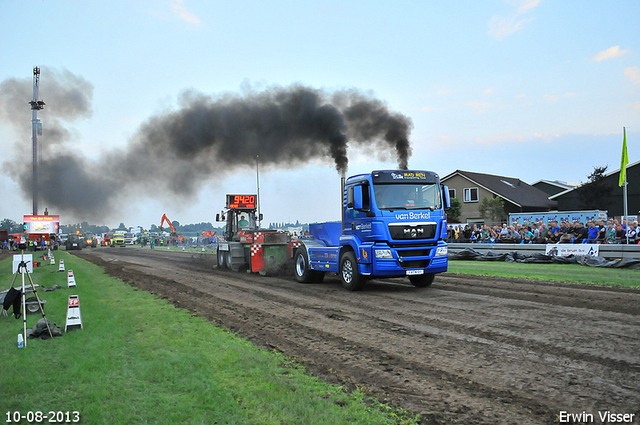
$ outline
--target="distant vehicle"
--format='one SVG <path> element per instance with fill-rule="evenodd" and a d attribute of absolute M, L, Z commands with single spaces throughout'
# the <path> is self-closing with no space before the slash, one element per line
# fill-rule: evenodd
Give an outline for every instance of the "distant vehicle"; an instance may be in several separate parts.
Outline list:
<path fill-rule="evenodd" d="M 92 248 L 96 248 L 98 244 L 97 239 L 91 232 L 85 232 L 84 238 L 85 240 L 86 246 L 91 246 Z"/>
<path fill-rule="evenodd" d="M 83 239 L 80 235 L 76 234 L 70 234 L 67 239 L 65 243 L 65 246 L 66 250 L 81 250 L 83 246 Z"/>
<path fill-rule="evenodd" d="M 118 246 L 125 246 L 125 233 L 123 232 L 115 232 L 113 237 L 111 240 L 111 247 Z"/>
<path fill-rule="evenodd" d="M 125 245 L 133 245 L 135 244 L 137 240 L 136 236 L 132 233 L 125 233 L 124 236 L 124 241 Z"/>
<path fill-rule="evenodd" d="M 103 232 L 101 245 L 104 246 L 111 246 L 111 242 L 113 238 L 114 234 L 113 232 L 107 232 L 105 233 L 104 234 Z"/>
<path fill-rule="evenodd" d="M 64 244 L 67 240 L 68 238 L 68 234 L 64 233 L 63 234 L 59 234 L 59 236 L 60 242 Z"/>

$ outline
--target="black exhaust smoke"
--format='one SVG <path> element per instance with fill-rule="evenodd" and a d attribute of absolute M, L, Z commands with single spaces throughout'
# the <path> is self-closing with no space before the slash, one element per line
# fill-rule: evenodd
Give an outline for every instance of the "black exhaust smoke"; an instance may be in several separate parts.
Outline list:
<path fill-rule="evenodd" d="M 166 196 L 167 190 L 184 199 L 196 194 L 205 179 L 223 179 L 235 170 L 254 165 L 255 155 L 260 154 L 261 167 L 298 168 L 313 161 L 331 158 L 337 171 L 344 176 L 348 167 L 347 146 L 372 152 L 381 160 L 388 160 L 391 154 L 397 158 L 399 168 L 406 169 L 411 150 L 408 139 L 413 124 L 407 116 L 389 111 L 384 102 L 355 89 L 340 90 L 331 92 L 296 84 L 288 87 L 272 87 L 259 92 L 248 90 L 240 94 L 225 94 L 213 97 L 190 90 L 180 95 L 178 109 L 153 116 L 146 121 L 124 149 L 113 150 L 94 163 L 71 153 L 70 144 L 42 156 L 40 182 L 58 190 L 40 190 L 44 203 L 49 209 L 78 218 L 106 219 L 109 211 L 119 210 L 111 206 L 117 195 L 129 189 L 145 188 L 145 195 Z M 51 77 L 43 73 L 40 94 L 49 107 L 42 113 L 46 131 L 42 139 L 43 144 L 51 143 L 48 115 L 61 108 L 68 113 L 57 121 L 74 119 L 90 113 L 91 88 L 82 78 L 66 79 L 67 95 L 60 98 L 65 105 L 57 105 L 48 91 Z M 4 165 L 18 180 L 26 198 L 30 195 L 31 168 L 7 161 Z M 5 80 L 0 86 L 0 99 L 8 92 L 24 91 L 23 85 L 30 87 L 28 80 Z M 30 99 L 28 90 L 12 101 L 19 105 Z M 57 143 L 67 142 L 69 132 L 59 132 Z M 76 208 L 81 205 L 82 215 Z"/>

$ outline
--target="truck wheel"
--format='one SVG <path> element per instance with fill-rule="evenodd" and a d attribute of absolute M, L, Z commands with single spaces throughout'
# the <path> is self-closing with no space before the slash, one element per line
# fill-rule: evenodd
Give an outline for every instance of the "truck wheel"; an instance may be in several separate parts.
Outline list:
<path fill-rule="evenodd" d="M 430 286 L 433 282 L 435 277 L 435 273 L 428 273 L 426 274 L 409 276 L 409 279 L 412 284 L 417 287 L 422 288 Z"/>
<path fill-rule="evenodd" d="M 354 253 L 350 251 L 346 251 L 342 256 L 340 260 L 340 274 L 343 286 L 350 291 L 356 291 L 364 284 L 364 278 L 360 274 Z"/>
<path fill-rule="evenodd" d="M 324 279 L 324 273 L 316 271 L 310 269 L 309 263 L 308 254 L 306 250 L 301 248 L 296 251 L 294 262 L 295 266 L 294 268 L 296 279 L 299 283 L 321 283 Z"/>
<path fill-rule="evenodd" d="M 217 266 L 218 268 L 223 270 L 227 268 L 226 261 L 226 251 L 221 251 L 219 248 L 217 251 Z"/>

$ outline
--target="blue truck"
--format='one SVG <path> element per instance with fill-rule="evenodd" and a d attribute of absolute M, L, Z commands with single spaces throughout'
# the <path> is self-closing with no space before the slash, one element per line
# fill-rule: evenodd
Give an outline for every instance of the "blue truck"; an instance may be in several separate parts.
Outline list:
<path fill-rule="evenodd" d="M 376 278 L 408 277 L 415 287 L 428 287 L 433 281 L 436 273 L 446 272 L 448 265 L 448 249 L 446 241 L 447 224 L 445 209 L 450 206 L 449 193 L 446 186 L 441 186 L 439 177 L 435 172 L 412 170 L 380 170 L 365 174 L 354 175 L 343 181 L 342 222 L 311 223 L 309 229 L 310 239 L 299 239 L 300 244 L 293 254 L 296 280 L 301 283 L 322 282 L 326 272 L 335 272 L 340 276 L 344 287 L 352 291 L 359 289 L 365 281 Z"/>

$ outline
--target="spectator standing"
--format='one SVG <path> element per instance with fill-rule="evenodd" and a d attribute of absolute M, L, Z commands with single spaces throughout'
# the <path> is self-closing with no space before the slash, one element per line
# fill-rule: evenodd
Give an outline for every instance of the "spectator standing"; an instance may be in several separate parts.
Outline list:
<path fill-rule="evenodd" d="M 626 240 L 625 236 L 625 232 L 626 233 L 622 227 L 622 225 L 618 224 L 616 227 L 615 243 L 618 244 L 624 243 L 623 242 L 623 240 Z"/>
<path fill-rule="evenodd" d="M 608 232 L 607 224 L 602 220 L 598 220 L 600 221 L 596 221 L 596 226 L 599 230 L 597 241 L 597 243 L 606 243 L 606 240 Z"/>
<path fill-rule="evenodd" d="M 550 243 L 549 240 L 549 230 L 545 224 L 543 223 L 544 224 L 540 224 L 539 231 L 540 236 L 536 243 Z"/>
<path fill-rule="evenodd" d="M 533 223 L 535 224 L 532 224 L 531 229 L 533 234 L 533 238 L 531 243 L 536 243 L 539 241 L 540 237 L 540 231 L 539 226 L 537 223 Z"/>
<path fill-rule="evenodd" d="M 616 230 L 615 226 L 612 224 L 608 226 L 606 239 L 606 243 L 608 244 L 612 244 L 616 243 Z"/>
<path fill-rule="evenodd" d="M 508 227 L 508 231 L 507 242 L 510 243 L 519 243 L 521 238 L 519 233 L 514 226 L 510 226 Z"/>
<path fill-rule="evenodd" d="M 559 242 L 560 236 L 560 230 L 561 232 L 560 226 L 559 226 L 557 221 L 553 221 L 551 225 L 549 226 L 549 230 L 552 243 L 556 243 Z"/>
<path fill-rule="evenodd" d="M 468 224 L 466 224 L 464 229 L 462 233 L 462 242 L 468 243 L 469 242 L 470 242 L 472 234 L 472 230 Z"/>
<path fill-rule="evenodd" d="M 454 239 L 455 235 L 455 233 L 454 229 L 452 225 L 449 225 L 447 229 L 447 241 L 448 243 L 452 243 Z"/>
<path fill-rule="evenodd" d="M 566 221 L 562 221 L 559 226 L 558 237 L 558 241 L 561 242 L 565 242 L 570 241 L 571 237 L 571 224 Z"/>
<path fill-rule="evenodd" d="M 474 223 L 473 228 L 471 238 L 470 237 L 472 243 L 478 242 L 481 238 L 481 232 L 476 223 L 475 225 Z"/>
<path fill-rule="evenodd" d="M 484 243 L 487 243 L 489 238 L 490 233 L 489 229 L 491 228 L 487 225 L 483 225 L 485 226 L 482 226 L 482 230 L 480 232 L 480 241 Z"/>
<path fill-rule="evenodd" d="M 587 222 L 588 227 L 587 232 L 588 230 L 588 243 L 593 244 L 597 243 L 597 241 L 599 237 L 600 231 L 593 221 L 588 221 L 590 222 Z"/>
<path fill-rule="evenodd" d="M 635 244 L 637 236 L 638 236 L 636 224 L 631 222 L 628 224 L 628 228 L 625 234 L 625 239 L 623 243 Z"/>
<path fill-rule="evenodd" d="M 499 233 L 498 237 L 501 239 L 508 236 L 509 230 L 507 224 L 505 223 L 506 224 L 502 224 L 502 228 Z"/>
<path fill-rule="evenodd" d="M 534 234 L 531 228 L 532 227 L 522 228 L 522 239 L 520 243 L 529 244 L 533 243 L 534 238 Z"/>
<path fill-rule="evenodd" d="M 589 237 L 589 233 L 588 231 L 581 222 L 576 222 L 575 225 L 574 232 L 575 236 L 574 243 L 583 243 L 583 241 Z"/>

